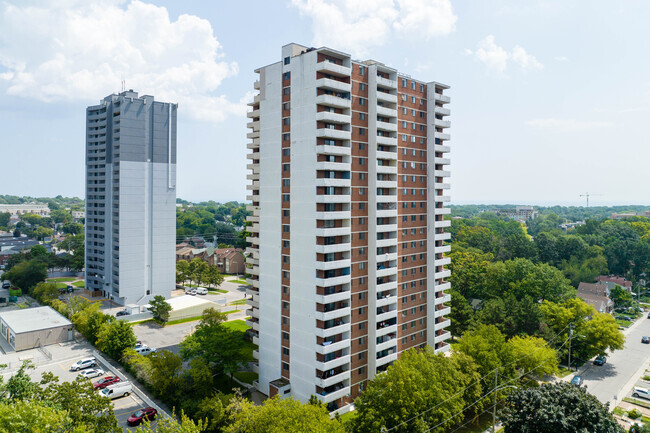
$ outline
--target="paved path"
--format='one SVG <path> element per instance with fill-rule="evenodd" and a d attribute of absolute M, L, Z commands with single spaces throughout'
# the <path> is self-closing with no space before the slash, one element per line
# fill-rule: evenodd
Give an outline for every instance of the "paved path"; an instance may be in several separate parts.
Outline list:
<path fill-rule="evenodd" d="M 607 357 L 607 363 L 603 366 L 594 366 L 590 361 L 578 371 L 584 378 L 584 383 L 588 388 L 588 392 L 594 395 L 603 403 L 609 402 L 611 410 L 625 397 L 643 374 L 650 361 L 650 345 L 641 343 L 641 336 L 650 336 L 650 320 L 644 315 L 625 331 L 626 341 L 624 349 L 616 351 Z M 564 380 L 570 380 L 573 376 L 569 375 Z"/>

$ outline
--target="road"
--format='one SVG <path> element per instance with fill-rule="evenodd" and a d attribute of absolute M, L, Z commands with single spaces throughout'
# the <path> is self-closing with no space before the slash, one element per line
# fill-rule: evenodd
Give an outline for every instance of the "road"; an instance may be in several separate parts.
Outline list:
<path fill-rule="evenodd" d="M 608 356 L 605 366 L 595 366 L 590 362 L 580 370 L 589 393 L 598 398 L 603 403 L 610 402 L 610 409 L 616 406 L 623 398 L 629 394 L 631 389 L 643 374 L 650 360 L 650 345 L 641 343 L 641 336 L 650 336 L 650 320 L 643 316 L 626 333 L 626 341 L 624 349 L 616 351 Z"/>

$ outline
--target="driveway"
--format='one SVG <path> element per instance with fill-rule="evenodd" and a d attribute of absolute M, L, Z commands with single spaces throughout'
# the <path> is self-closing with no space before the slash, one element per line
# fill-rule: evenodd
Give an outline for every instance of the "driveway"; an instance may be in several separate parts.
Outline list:
<path fill-rule="evenodd" d="M 584 382 L 589 392 L 595 396 L 603 403 L 610 402 L 610 409 L 616 406 L 630 391 L 644 373 L 650 359 L 650 345 L 641 343 L 641 336 L 650 336 L 650 320 L 643 316 L 626 331 L 626 341 L 624 349 L 616 351 L 609 355 L 605 366 L 595 366 L 590 362 L 581 369 L 581 373 L 584 378 Z M 569 375 L 566 379 L 573 377 Z"/>

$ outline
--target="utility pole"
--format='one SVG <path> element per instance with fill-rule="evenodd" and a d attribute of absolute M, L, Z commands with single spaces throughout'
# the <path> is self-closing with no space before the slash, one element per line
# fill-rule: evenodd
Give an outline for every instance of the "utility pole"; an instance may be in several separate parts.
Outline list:
<path fill-rule="evenodd" d="M 569 334 L 568 348 L 569 348 L 568 363 L 569 365 L 568 366 L 571 371 L 571 341 L 573 333 L 573 326 L 571 323 L 569 326 L 570 331 Z"/>
<path fill-rule="evenodd" d="M 492 429 L 492 433 L 495 433 L 496 425 L 496 405 L 497 401 L 498 379 L 498 366 L 495 372 L 495 381 L 494 388 L 493 407 L 492 414 L 493 418 Z"/>

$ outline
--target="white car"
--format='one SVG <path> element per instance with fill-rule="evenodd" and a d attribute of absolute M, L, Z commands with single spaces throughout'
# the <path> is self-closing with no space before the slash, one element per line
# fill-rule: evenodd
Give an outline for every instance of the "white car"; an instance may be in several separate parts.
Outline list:
<path fill-rule="evenodd" d="M 200 287 L 196 289 L 196 294 L 201 295 L 207 295 L 209 290 L 203 287 Z"/>
<path fill-rule="evenodd" d="M 156 351 L 156 349 L 152 348 L 149 347 L 145 345 L 141 345 L 140 347 L 136 347 L 135 350 L 137 354 L 145 356 Z"/>
<path fill-rule="evenodd" d="M 195 288 L 186 288 L 185 290 L 185 294 L 191 295 L 193 296 L 197 294 L 197 289 Z"/>
<path fill-rule="evenodd" d="M 632 395 L 634 397 L 641 398 L 650 399 L 650 390 L 640 387 L 634 387 Z"/>
<path fill-rule="evenodd" d="M 72 365 L 70 368 L 71 371 L 76 371 L 84 369 L 91 367 L 95 367 L 97 364 L 96 359 L 93 357 L 89 358 L 86 358 L 79 361 Z"/>
<path fill-rule="evenodd" d="M 99 368 L 94 368 L 92 369 L 88 369 L 83 371 L 79 373 L 79 376 L 90 379 L 93 378 L 101 376 L 105 374 L 105 371 Z"/>

